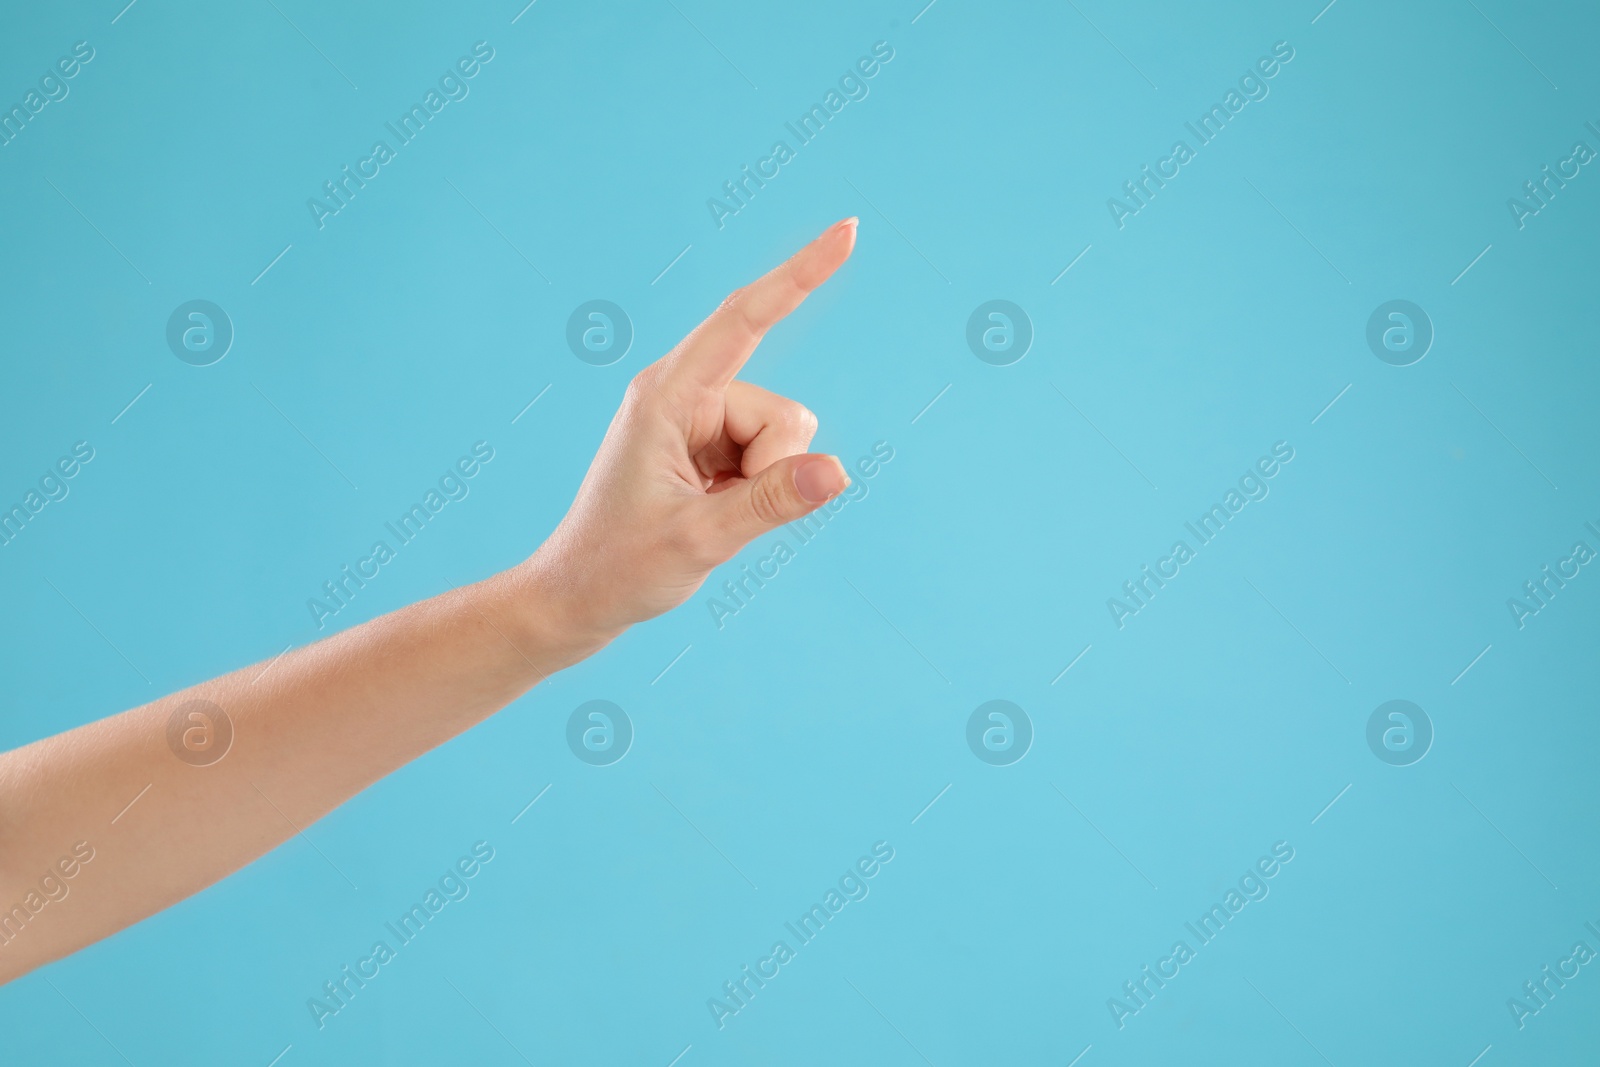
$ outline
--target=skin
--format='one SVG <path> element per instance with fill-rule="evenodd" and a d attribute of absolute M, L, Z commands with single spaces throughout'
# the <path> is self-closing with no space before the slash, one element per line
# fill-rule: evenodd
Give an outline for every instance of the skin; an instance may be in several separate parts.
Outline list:
<path fill-rule="evenodd" d="M 552 674 L 597 652 L 630 626 L 670 610 L 694 595 L 709 573 L 753 539 L 814 510 L 850 485 L 837 457 L 806 453 L 818 421 L 804 406 L 735 378 L 764 335 L 838 269 L 854 248 L 857 219 L 838 222 L 774 271 L 733 294 L 672 351 L 634 377 L 569 511 L 533 556 L 509 570 L 362 624 L 266 664 L 257 664 L 118 714 L 0 755 L 0 910 L 0 984 L 96 941 L 200 891 L 262 855 L 380 778 L 480 722 Z M 235 728 L 232 746 L 220 761 L 200 768 L 178 758 L 167 739 L 174 710 L 199 698 L 225 709 Z M 51 873 L 71 897 L 7 924 L 12 906 L 44 898 L 40 881 Z M 94 852 L 67 881 L 59 864 L 80 841 Z"/>

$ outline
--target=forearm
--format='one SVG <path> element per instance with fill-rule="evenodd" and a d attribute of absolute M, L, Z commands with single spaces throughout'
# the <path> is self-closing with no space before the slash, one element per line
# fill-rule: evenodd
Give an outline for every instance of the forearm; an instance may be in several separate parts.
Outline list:
<path fill-rule="evenodd" d="M 286 655 L 277 663 L 256 665 L 0 756 L 0 982 L 82 947 L 204 888 L 274 847 L 370 784 L 492 714 L 548 675 L 593 651 L 603 639 L 574 631 L 557 595 L 528 564 L 488 580 L 424 601 Z M 173 711 L 199 699 L 225 710 L 234 730 L 231 746 L 220 760 L 200 766 L 216 753 L 184 760 L 168 736 Z M 40 876 L 51 871 L 69 896 L 7 924 L 5 912 L 40 890 Z M 78 842 L 88 842 L 94 857 L 66 880 L 55 865 Z"/>

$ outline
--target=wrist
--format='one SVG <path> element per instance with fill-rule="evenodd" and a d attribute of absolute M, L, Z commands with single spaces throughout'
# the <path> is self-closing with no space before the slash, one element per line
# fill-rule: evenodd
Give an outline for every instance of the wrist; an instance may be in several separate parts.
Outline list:
<path fill-rule="evenodd" d="M 519 635 L 516 639 L 542 673 L 551 674 L 576 664 L 601 650 L 620 634 L 620 630 L 606 626 L 597 617 L 594 607 L 582 594 L 571 574 L 538 553 L 502 574 L 509 598 L 512 623 Z"/>

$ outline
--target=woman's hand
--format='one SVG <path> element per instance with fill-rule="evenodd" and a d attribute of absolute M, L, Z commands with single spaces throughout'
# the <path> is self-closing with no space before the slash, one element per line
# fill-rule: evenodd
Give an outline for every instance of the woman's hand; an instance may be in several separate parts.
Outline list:
<path fill-rule="evenodd" d="M 403 608 L 274 659 L 200 684 L 148 704 L 0 754 L 0 908 L 29 897 L 40 875 L 78 841 L 94 859 L 75 880 L 71 903 L 37 915 L 24 908 L 0 927 L 0 983 L 118 930 L 203 888 L 260 855 L 375 781 L 482 720 L 557 670 L 592 654 L 630 625 L 682 604 L 717 566 L 758 535 L 814 510 L 850 484 L 836 458 L 804 454 L 817 425 L 809 410 L 734 378 L 764 334 L 837 269 L 853 250 L 856 219 L 837 224 L 769 275 L 734 294 L 678 347 L 635 377 L 567 516 L 543 548 L 512 570 Z M 171 728 L 192 718 L 197 705 L 205 711 L 221 749 L 189 750 L 188 732 Z"/>
<path fill-rule="evenodd" d="M 569 658 L 588 656 L 630 626 L 680 605 L 698 589 L 710 571 L 759 535 L 806 515 L 848 487 L 849 479 L 836 457 L 805 452 L 817 428 L 817 418 L 801 404 L 734 378 L 767 332 L 835 272 L 853 250 L 858 219 L 840 221 L 760 280 L 729 295 L 718 309 L 662 359 L 644 368 L 632 381 L 570 509 L 552 536 L 521 569 L 545 605 L 557 601 L 574 642 Z"/>

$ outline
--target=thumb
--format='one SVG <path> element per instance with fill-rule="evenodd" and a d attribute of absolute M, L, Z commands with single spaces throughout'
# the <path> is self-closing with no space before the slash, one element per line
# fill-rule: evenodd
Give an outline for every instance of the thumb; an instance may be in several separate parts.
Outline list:
<path fill-rule="evenodd" d="M 751 540 L 784 524 L 801 518 L 836 496 L 851 484 L 837 457 L 823 454 L 802 454 L 775 461 L 754 477 L 733 488 L 714 494 L 710 499 L 715 503 L 712 536 L 725 556 L 729 558 Z"/>

